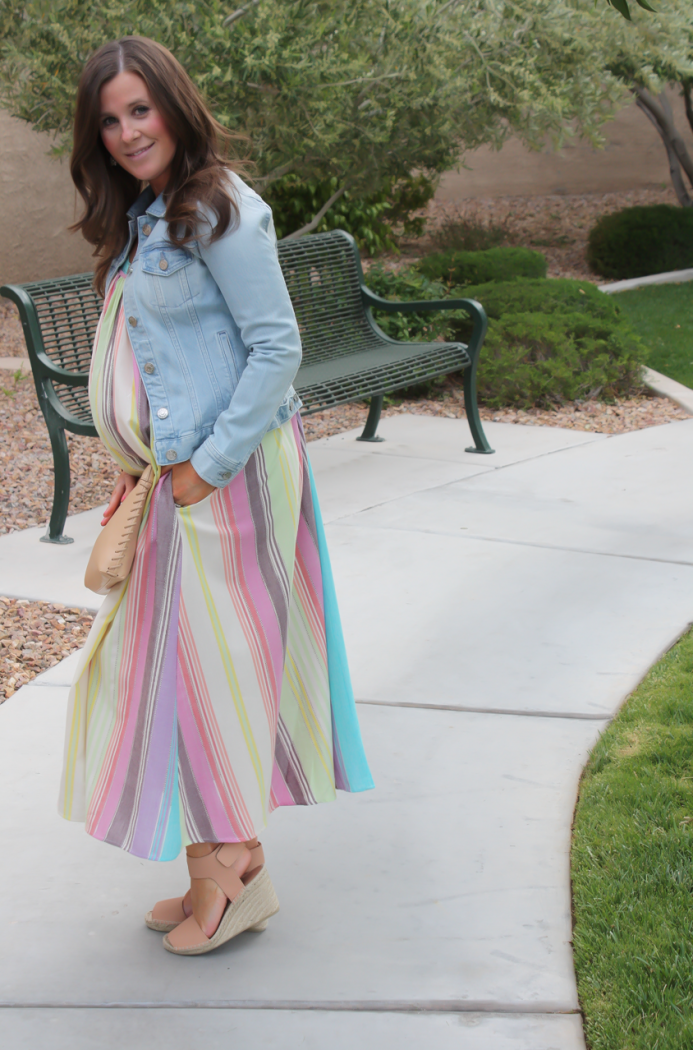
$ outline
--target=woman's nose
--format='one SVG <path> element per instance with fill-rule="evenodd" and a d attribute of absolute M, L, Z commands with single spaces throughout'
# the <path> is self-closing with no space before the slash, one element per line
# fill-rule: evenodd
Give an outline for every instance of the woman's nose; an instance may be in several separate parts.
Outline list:
<path fill-rule="evenodd" d="M 123 121 L 121 125 L 121 137 L 124 143 L 128 143 L 134 141 L 139 135 L 139 131 L 134 126 L 130 125 L 127 121 Z"/>

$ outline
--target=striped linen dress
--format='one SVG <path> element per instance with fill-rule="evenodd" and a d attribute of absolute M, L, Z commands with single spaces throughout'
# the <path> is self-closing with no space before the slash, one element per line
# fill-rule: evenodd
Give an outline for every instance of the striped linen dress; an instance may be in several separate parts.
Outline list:
<path fill-rule="evenodd" d="M 373 787 L 360 736 L 323 528 L 299 415 L 267 434 L 239 476 L 192 507 L 178 507 L 173 503 L 170 473 L 161 474 L 150 447 L 149 407 L 123 320 L 121 271 L 110 285 L 96 336 L 89 387 L 92 413 L 99 435 L 121 469 L 136 474 L 149 462 L 155 470 L 130 577 L 106 596 L 82 652 L 69 698 L 60 811 L 68 819 L 85 821 L 87 833 L 143 858 L 171 860 L 190 842 L 245 842 L 260 832 L 274 807 L 332 801 L 336 788 L 357 792 Z"/>

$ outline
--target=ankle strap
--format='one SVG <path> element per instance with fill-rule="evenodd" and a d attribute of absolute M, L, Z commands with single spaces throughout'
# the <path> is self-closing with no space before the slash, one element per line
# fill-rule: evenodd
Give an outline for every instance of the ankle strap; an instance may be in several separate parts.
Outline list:
<path fill-rule="evenodd" d="M 246 870 L 247 874 L 265 865 L 265 861 L 264 852 L 261 843 L 258 843 L 258 845 L 250 849 L 250 861 Z"/>
<path fill-rule="evenodd" d="M 187 857 L 188 868 L 191 878 L 208 878 L 214 881 L 217 885 L 226 895 L 229 900 L 233 900 L 245 888 L 241 878 L 248 868 L 252 854 L 243 843 L 222 843 L 210 854 L 200 858 Z"/>

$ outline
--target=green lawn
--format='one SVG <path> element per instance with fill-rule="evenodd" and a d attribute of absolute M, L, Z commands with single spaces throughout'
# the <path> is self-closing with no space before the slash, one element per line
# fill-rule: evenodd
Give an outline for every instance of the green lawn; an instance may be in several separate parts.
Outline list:
<path fill-rule="evenodd" d="M 614 299 L 634 328 L 650 349 L 650 355 L 647 362 L 650 367 L 688 386 L 693 388 L 693 282 L 644 287 L 632 291 L 615 293 Z"/>
<path fill-rule="evenodd" d="M 692 630 L 653 668 L 597 744 L 583 777 L 575 819 L 572 859 L 575 961 L 589 1050 L 682 1050 L 693 1046 L 693 634 Z"/>

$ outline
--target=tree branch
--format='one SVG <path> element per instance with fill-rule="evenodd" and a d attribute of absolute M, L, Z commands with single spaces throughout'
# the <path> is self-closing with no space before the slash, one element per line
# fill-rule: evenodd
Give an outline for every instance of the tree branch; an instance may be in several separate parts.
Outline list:
<path fill-rule="evenodd" d="M 260 3 L 260 0 L 250 0 L 249 3 L 235 11 L 223 21 L 222 25 L 225 27 L 232 24 L 243 16 L 247 12 Z"/>
<path fill-rule="evenodd" d="M 325 86 L 329 87 L 342 86 L 348 86 L 364 82 L 372 83 L 395 78 L 400 78 L 405 75 L 399 71 L 393 73 L 383 74 L 379 76 L 364 76 L 353 79 L 333 82 L 327 82 Z"/>
<path fill-rule="evenodd" d="M 271 183 L 291 172 L 295 166 L 294 161 L 289 161 L 273 170 L 264 176 L 254 179 L 254 183 L 264 189 Z"/>
<path fill-rule="evenodd" d="M 693 206 L 693 202 L 686 189 L 682 175 L 680 163 L 664 131 L 660 126 L 656 118 L 641 99 L 637 97 L 636 104 L 655 127 L 662 140 L 666 150 L 671 174 L 672 184 L 681 207 L 688 207 Z"/>
<path fill-rule="evenodd" d="M 284 238 L 284 240 L 299 238 L 313 231 L 319 224 L 321 220 L 327 212 L 338 199 L 342 197 L 346 190 L 346 186 L 341 186 L 328 200 L 308 224 Z"/>

